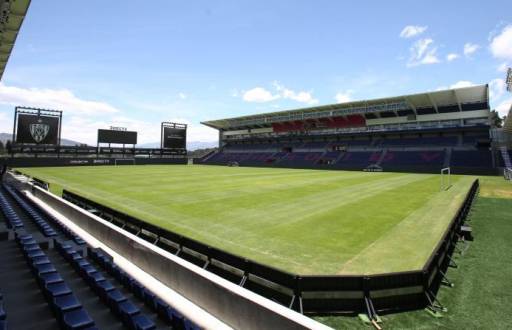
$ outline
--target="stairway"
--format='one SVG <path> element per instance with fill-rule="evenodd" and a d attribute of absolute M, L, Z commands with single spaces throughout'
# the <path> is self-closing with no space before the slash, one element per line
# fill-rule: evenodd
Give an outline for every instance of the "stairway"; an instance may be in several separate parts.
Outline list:
<path fill-rule="evenodd" d="M 505 146 L 501 146 L 503 147 L 500 147 L 502 157 L 504 161 L 505 168 L 512 169 L 512 163 L 506 147 Z"/>
<path fill-rule="evenodd" d="M 205 162 L 221 151 L 218 150 L 215 150 L 211 151 L 206 155 L 202 157 L 201 158 L 201 162 L 203 163 Z"/>
<path fill-rule="evenodd" d="M 381 166 L 381 164 L 385 158 L 386 154 L 388 153 L 388 149 L 387 148 L 383 150 L 381 155 L 380 155 L 379 159 L 375 164 L 375 165 L 380 166 Z"/>

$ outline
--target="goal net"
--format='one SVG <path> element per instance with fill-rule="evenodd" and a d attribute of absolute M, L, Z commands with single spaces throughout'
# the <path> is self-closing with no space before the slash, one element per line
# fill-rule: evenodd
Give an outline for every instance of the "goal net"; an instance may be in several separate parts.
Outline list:
<path fill-rule="evenodd" d="M 449 167 L 441 169 L 441 180 L 440 189 L 441 191 L 448 190 L 451 186 L 451 171 Z"/>
<path fill-rule="evenodd" d="M 122 165 L 135 165 L 136 163 L 135 159 L 133 158 L 119 158 L 121 159 L 116 159 L 114 160 L 115 164 L 115 166 Z"/>
<path fill-rule="evenodd" d="M 504 171 L 503 175 L 504 175 L 505 180 L 511 180 L 512 182 L 512 168 L 505 168 Z"/>

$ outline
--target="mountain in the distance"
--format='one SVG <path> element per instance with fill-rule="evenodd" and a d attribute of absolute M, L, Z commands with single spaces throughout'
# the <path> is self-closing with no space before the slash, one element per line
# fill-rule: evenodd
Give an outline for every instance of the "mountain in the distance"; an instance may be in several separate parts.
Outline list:
<path fill-rule="evenodd" d="M 83 143 L 79 142 L 63 138 L 61 138 L 61 145 L 66 146 L 73 146 L 82 144 Z M 8 140 L 12 140 L 12 133 L 0 133 L 0 140 L 4 145 Z"/>
<path fill-rule="evenodd" d="M 193 150 L 214 148 L 218 146 L 217 142 L 188 141 L 187 144 L 187 150 L 194 151 Z M 150 142 L 152 143 L 137 144 L 137 147 L 144 148 L 160 148 L 160 142 Z M 67 139 L 61 138 L 61 145 L 66 146 L 73 146 L 82 144 L 82 143 L 75 141 Z M 0 133 L 0 141 L 5 144 L 7 141 L 12 139 L 12 133 Z"/>

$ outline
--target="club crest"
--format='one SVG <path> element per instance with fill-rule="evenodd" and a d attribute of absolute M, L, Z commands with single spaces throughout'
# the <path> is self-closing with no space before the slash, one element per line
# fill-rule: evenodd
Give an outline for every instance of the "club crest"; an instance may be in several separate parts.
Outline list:
<path fill-rule="evenodd" d="M 36 143 L 39 143 L 45 139 L 51 127 L 47 124 L 41 123 L 40 119 L 39 122 L 35 124 L 31 124 L 30 127 L 30 133 L 32 137 Z"/>

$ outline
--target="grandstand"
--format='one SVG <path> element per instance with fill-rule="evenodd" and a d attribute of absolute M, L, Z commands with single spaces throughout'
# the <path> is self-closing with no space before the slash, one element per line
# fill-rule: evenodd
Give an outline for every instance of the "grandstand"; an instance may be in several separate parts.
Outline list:
<path fill-rule="evenodd" d="M 354 170 L 362 170 L 370 166 L 380 166 L 386 171 L 426 172 L 437 173 L 444 167 L 451 167 L 454 173 L 495 173 L 497 165 L 491 147 L 489 114 L 488 85 L 477 86 L 386 98 L 345 103 L 309 108 L 208 121 L 202 123 L 220 131 L 219 151 L 202 159 L 202 164 L 223 164 L 234 161 L 246 166 L 265 166 Z"/>

